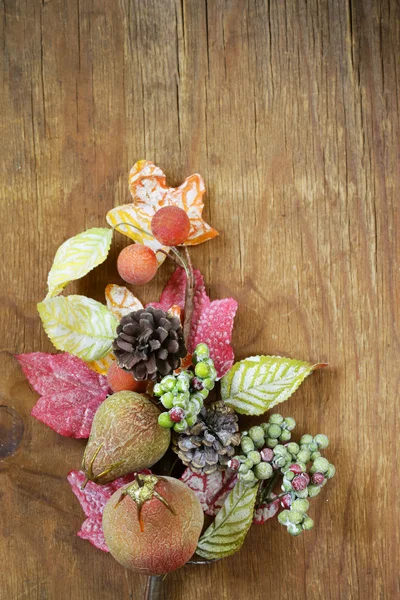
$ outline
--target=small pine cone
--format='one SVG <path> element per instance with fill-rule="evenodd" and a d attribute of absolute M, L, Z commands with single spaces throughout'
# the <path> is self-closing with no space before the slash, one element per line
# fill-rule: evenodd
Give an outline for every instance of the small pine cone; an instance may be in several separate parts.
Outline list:
<path fill-rule="evenodd" d="M 183 336 L 182 328 L 178 318 L 168 315 L 162 310 L 150 307 L 135 311 L 123 317 L 117 328 L 117 337 L 113 343 L 113 348 L 119 367 L 131 373 L 137 381 L 150 380 L 155 381 L 173 372 L 180 365 L 181 359 L 187 354 Z"/>
<path fill-rule="evenodd" d="M 174 437 L 173 448 L 183 463 L 197 473 L 204 474 L 209 474 L 219 470 L 225 470 L 230 460 L 235 453 L 235 447 L 240 444 L 241 435 L 239 431 L 238 418 L 236 414 L 221 401 L 208 406 L 203 406 L 194 425 L 181 434 Z"/>

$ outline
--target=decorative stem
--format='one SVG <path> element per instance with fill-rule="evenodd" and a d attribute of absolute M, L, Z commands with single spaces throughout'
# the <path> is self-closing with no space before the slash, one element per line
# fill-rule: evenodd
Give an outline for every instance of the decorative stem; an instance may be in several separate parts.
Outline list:
<path fill-rule="evenodd" d="M 265 498 L 265 502 L 268 503 L 272 503 L 274 499 L 271 498 L 271 495 L 276 484 L 277 479 L 279 475 L 279 471 L 275 472 L 270 481 L 267 487 L 263 493 L 263 497 Z"/>
<path fill-rule="evenodd" d="M 183 333 L 185 341 L 186 347 L 188 348 L 189 339 L 191 327 L 191 323 L 193 315 L 194 301 L 194 277 L 193 268 L 190 255 L 186 246 L 185 248 L 185 253 L 187 269 L 187 282 L 185 296 L 184 322 L 183 329 Z"/>
<path fill-rule="evenodd" d="M 161 592 L 163 579 L 163 575 L 156 576 L 152 575 L 147 577 L 146 586 L 144 594 L 143 600 L 161 600 Z"/>

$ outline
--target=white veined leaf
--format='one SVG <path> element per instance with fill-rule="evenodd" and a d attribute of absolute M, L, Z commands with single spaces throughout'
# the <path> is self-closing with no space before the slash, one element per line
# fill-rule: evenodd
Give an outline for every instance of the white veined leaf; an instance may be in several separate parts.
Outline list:
<path fill-rule="evenodd" d="M 239 550 L 252 523 L 254 514 L 254 508 L 259 485 L 250 488 L 239 481 L 230 493 L 216 516 L 214 521 L 208 528 L 199 540 L 196 552 L 199 555 L 207 559 L 219 559 L 230 555 Z"/>
<path fill-rule="evenodd" d="M 110 284 L 106 286 L 105 295 L 108 309 L 120 320 L 124 316 L 132 312 L 143 308 L 142 303 L 135 297 L 133 293 L 124 286 L 120 286 L 115 284 Z"/>
<path fill-rule="evenodd" d="M 38 304 L 38 309 L 45 331 L 56 348 L 73 354 L 87 361 L 96 361 L 109 353 L 116 335 L 117 320 L 105 306 L 94 300 L 78 295 L 65 296 L 61 296 L 47 299 Z"/>
<path fill-rule="evenodd" d="M 297 389 L 306 377 L 314 370 L 324 365 L 315 365 L 297 360 L 273 356 L 254 356 L 245 359 L 233 365 L 232 369 L 221 379 L 221 394 L 226 404 L 239 413 L 249 415 L 260 415 L 280 403 L 288 399 Z"/>
<path fill-rule="evenodd" d="M 110 247 L 112 238 L 113 230 L 106 228 L 91 228 L 65 241 L 59 248 L 56 253 L 53 264 L 48 276 L 48 293 L 45 299 L 53 297 L 58 295 L 70 281 L 76 280 L 82 277 L 105 260 L 108 254 Z"/>

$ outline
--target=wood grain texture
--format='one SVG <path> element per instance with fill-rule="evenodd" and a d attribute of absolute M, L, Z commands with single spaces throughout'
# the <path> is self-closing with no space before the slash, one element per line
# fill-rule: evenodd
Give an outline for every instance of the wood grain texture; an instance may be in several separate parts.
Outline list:
<path fill-rule="evenodd" d="M 128 199 L 127 172 L 137 158 L 149 158 L 162 167 L 173 185 L 199 171 L 207 181 L 206 218 L 222 235 L 193 251 L 194 262 L 204 273 L 212 299 L 232 295 L 240 301 L 233 341 L 238 358 L 261 352 L 331 363 L 329 368 L 310 377 L 283 410 L 297 419 L 299 432 L 327 432 L 333 443 L 328 455 L 337 466 L 339 475 L 312 504 L 316 530 L 291 539 L 277 522 L 253 527 L 242 552 L 209 567 L 189 566 L 165 578 L 164 600 L 228 599 L 312 600 L 393 599 L 400 595 L 397 567 L 399 555 L 398 453 L 399 333 L 399 141 L 400 4 L 395 0 L 1 0 L 2 93 L 0 98 L 1 156 L 1 403 L 14 408 L 23 419 L 25 431 L 17 452 L 0 463 L 0 599 L 65 600 L 140 599 L 146 582 L 75 536 L 83 514 L 65 479 L 70 469 L 79 467 L 84 442 L 63 438 L 28 416 L 35 399 L 10 353 L 51 349 L 36 312 L 36 302 L 44 298 L 47 273 L 58 245 L 89 226 L 103 226 L 106 211 Z M 106 263 L 68 289 L 102 300 L 105 283 L 118 282 L 114 259 L 127 240 L 119 236 Z M 145 300 L 155 299 L 169 274 L 167 266 L 139 295 Z"/>

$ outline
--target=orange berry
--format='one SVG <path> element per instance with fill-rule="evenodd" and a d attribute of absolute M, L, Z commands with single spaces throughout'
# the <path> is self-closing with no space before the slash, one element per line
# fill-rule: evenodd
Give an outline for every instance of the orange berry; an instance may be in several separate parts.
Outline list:
<path fill-rule="evenodd" d="M 148 283 L 155 275 L 158 267 L 156 255 L 152 249 L 146 246 L 138 244 L 133 244 L 123 249 L 119 255 L 117 261 L 117 269 L 119 274 L 123 280 L 129 283 L 139 285 Z"/>
<path fill-rule="evenodd" d="M 176 206 L 165 206 L 156 212 L 151 221 L 151 228 L 153 235 L 159 242 L 165 246 L 173 246 L 183 244 L 188 238 L 190 230 L 190 221 L 188 216 L 184 210 Z"/>
<path fill-rule="evenodd" d="M 107 380 L 110 387 L 114 393 L 121 391 L 132 391 L 140 393 L 145 391 L 147 386 L 147 381 L 139 381 L 135 380 L 131 374 L 124 370 L 119 367 L 115 361 L 110 365 L 107 374 Z"/>

